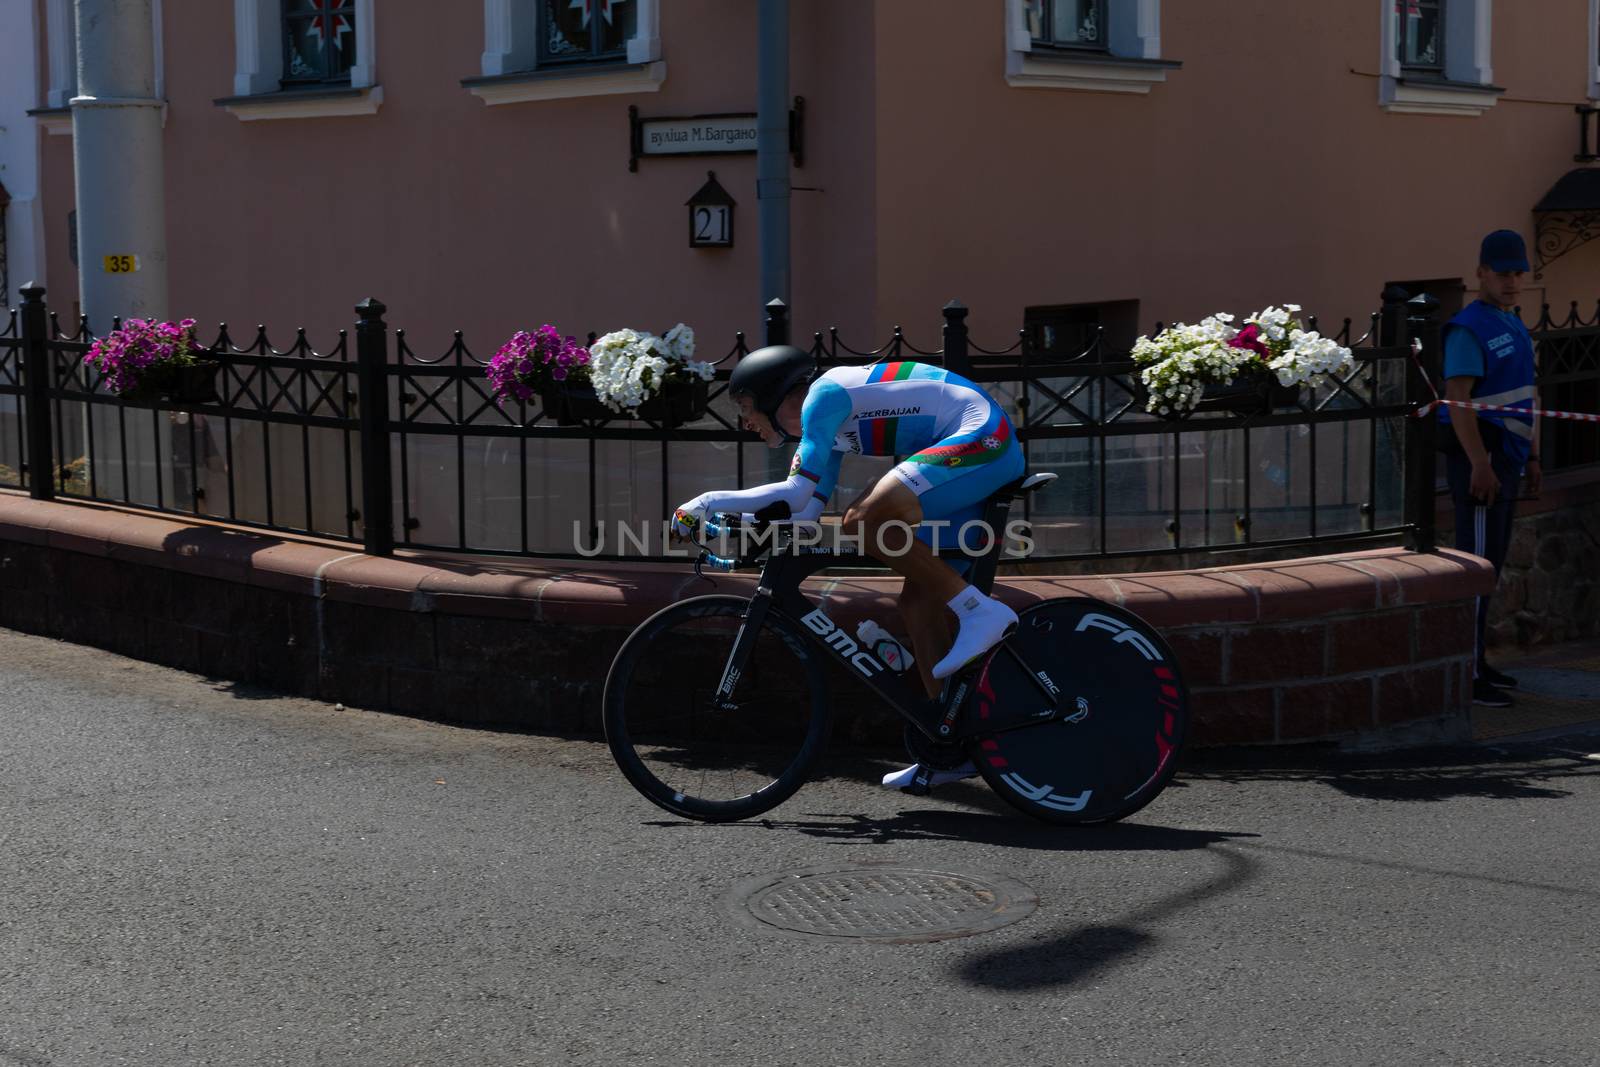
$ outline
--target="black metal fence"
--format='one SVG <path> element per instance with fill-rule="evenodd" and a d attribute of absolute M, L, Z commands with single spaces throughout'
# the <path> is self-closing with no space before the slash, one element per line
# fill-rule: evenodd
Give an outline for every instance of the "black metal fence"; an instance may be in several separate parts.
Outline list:
<path fill-rule="evenodd" d="M 1575 301 L 1563 319 L 1553 319 L 1549 305 L 1544 305 L 1539 321 L 1531 327 L 1539 362 L 1539 403 L 1545 410 L 1600 414 L 1600 301 L 1591 319 L 1583 318 Z M 1600 430 L 1592 423 L 1554 419 L 1539 420 L 1541 462 L 1546 472 L 1600 463 Z"/>
<path fill-rule="evenodd" d="M 623 417 L 561 426 L 534 402 L 495 403 L 480 358 L 460 334 L 438 355 L 418 355 L 402 329 L 391 332 L 376 299 L 358 304 L 353 350 L 344 330 L 327 352 L 313 350 L 302 330 L 288 349 L 275 349 L 263 329 L 240 345 L 224 326 L 208 350 L 221 364 L 218 401 L 178 410 L 133 406 L 109 394 L 84 357 L 94 340 L 84 320 L 69 334 L 45 305 L 43 289 L 29 288 L 0 336 L 0 481 L 36 496 L 117 504 L 353 543 L 376 555 L 402 548 L 549 557 L 640 558 L 661 555 L 661 543 L 609 536 L 619 524 L 659 524 L 674 505 L 706 489 L 757 484 L 785 476 L 787 465 L 738 425 L 724 388 L 730 367 L 748 347 L 742 332 L 716 357 L 717 375 L 705 417 L 678 428 Z M 918 348 L 898 327 L 880 348 L 854 350 L 833 331 L 813 335 L 812 349 L 824 366 L 904 359 L 938 363 L 982 383 L 1013 415 L 1031 467 L 1062 475 L 1029 505 L 1036 561 L 1083 560 L 1271 548 L 1318 550 L 1355 543 L 1433 545 L 1433 420 L 1407 417 L 1431 396 L 1410 348 L 1420 338 L 1425 358 L 1439 353 L 1433 302 L 1392 290 L 1358 337 L 1347 319 L 1334 334 L 1356 357 L 1351 375 L 1302 392 L 1296 405 L 1257 415 L 1201 414 L 1170 422 L 1142 410 L 1127 356 L 1097 341 L 1070 357 L 1040 352 L 1025 332 L 1007 349 L 984 349 L 969 340 L 964 306 L 944 307 L 939 348 Z M 1544 344 L 1567 344 L 1591 363 L 1563 371 L 1556 385 L 1593 388 L 1598 324 L 1542 329 Z M 895 461 L 851 456 L 846 461 L 838 494 L 845 502 Z M 764 344 L 789 341 L 788 309 L 774 301 L 764 325 Z"/>

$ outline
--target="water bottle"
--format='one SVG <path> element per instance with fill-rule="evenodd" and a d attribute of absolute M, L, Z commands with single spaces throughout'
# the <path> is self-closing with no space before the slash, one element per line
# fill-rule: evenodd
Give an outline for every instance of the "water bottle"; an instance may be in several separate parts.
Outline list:
<path fill-rule="evenodd" d="M 914 664 L 913 656 L 899 640 L 872 620 L 864 620 L 858 625 L 856 633 L 858 640 L 892 671 L 898 674 L 907 670 Z"/>

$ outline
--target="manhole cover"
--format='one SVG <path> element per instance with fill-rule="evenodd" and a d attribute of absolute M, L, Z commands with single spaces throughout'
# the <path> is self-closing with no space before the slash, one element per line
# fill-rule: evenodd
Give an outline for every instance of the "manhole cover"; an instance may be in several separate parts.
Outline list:
<path fill-rule="evenodd" d="M 1019 881 L 990 874 L 975 875 L 889 866 L 827 866 L 778 873 L 747 880 L 735 888 L 731 901 L 735 915 L 764 929 L 814 939 L 898 944 L 934 941 L 990 931 L 1026 917 L 1037 906 L 1037 894 Z"/>

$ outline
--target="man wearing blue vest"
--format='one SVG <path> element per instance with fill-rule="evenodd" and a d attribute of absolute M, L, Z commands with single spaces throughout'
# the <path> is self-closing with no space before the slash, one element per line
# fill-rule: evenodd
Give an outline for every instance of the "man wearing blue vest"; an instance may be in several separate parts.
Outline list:
<path fill-rule="evenodd" d="M 1529 269 L 1524 241 L 1516 231 L 1498 230 L 1483 238 L 1477 271 L 1479 297 L 1451 319 L 1443 329 L 1445 398 L 1513 409 L 1488 411 L 1446 405 L 1439 412 L 1450 489 L 1454 506 L 1457 548 L 1490 560 L 1498 579 L 1509 548 L 1516 492 L 1525 475 L 1530 493 L 1537 493 L 1541 478 L 1538 450 L 1534 351 L 1531 336 L 1515 310 L 1524 273 Z M 1473 703 L 1502 708 L 1512 703 L 1505 691 L 1518 685 L 1514 678 L 1490 667 L 1484 656 L 1484 637 L 1490 597 L 1478 597 L 1477 608 Z"/>

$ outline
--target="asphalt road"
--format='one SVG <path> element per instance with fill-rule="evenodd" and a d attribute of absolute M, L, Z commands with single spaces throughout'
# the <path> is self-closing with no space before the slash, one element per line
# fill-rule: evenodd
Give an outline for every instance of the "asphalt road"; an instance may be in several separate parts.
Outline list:
<path fill-rule="evenodd" d="M 1600 936 L 1591 925 L 1600 893 L 1600 734 L 1383 761 L 1295 757 L 1190 766 L 1161 798 L 1125 825 L 1095 830 L 1053 830 L 1010 814 L 980 785 L 955 785 L 921 800 L 885 793 L 872 784 L 889 763 L 846 757 L 763 823 L 691 826 L 658 812 L 628 788 L 600 745 L 468 731 L 244 690 L 70 645 L 0 632 L 0 1065 L 375 1064 L 1594 1064 L 1600 1057 Z M 804 867 L 886 864 L 1025 882 L 1040 900 L 1027 919 L 975 937 L 903 945 L 802 940 L 740 919 L 729 894 L 749 879 Z"/>

